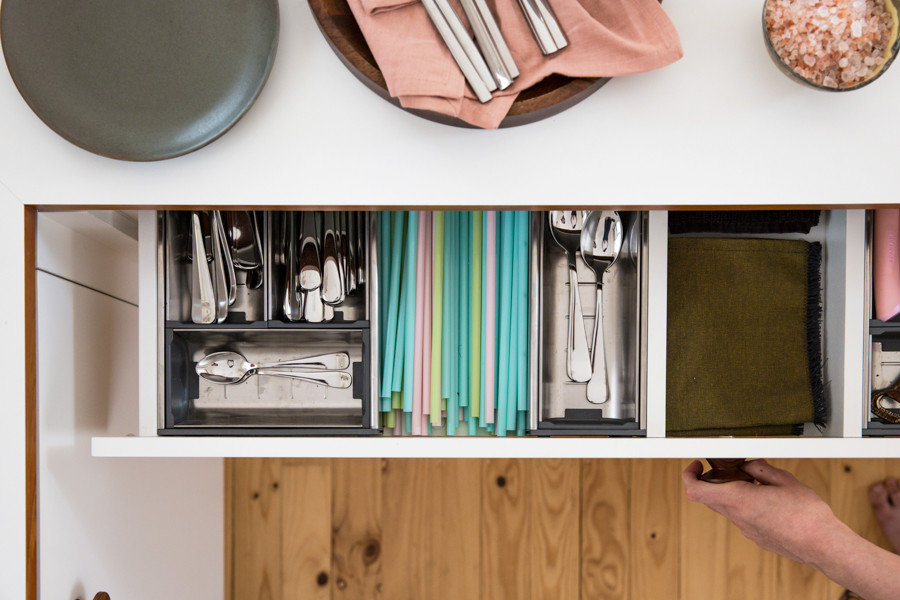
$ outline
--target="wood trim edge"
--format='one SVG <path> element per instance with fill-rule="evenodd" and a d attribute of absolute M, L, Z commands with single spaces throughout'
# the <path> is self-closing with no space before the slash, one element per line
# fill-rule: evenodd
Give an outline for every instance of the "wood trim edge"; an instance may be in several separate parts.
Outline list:
<path fill-rule="evenodd" d="M 25 552 L 26 600 L 38 600 L 38 547 L 37 448 L 37 400 L 36 309 L 36 211 L 34 207 L 24 206 L 24 296 L 25 386 L 25 519 Z"/>

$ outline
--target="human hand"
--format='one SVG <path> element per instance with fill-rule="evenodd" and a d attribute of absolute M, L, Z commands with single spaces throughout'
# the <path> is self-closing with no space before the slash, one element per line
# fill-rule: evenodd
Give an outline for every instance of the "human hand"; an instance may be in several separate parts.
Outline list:
<path fill-rule="evenodd" d="M 841 525 L 828 505 L 810 488 L 800 482 L 790 472 L 770 466 L 765 460 L 756 460 L 744 464 L 743 469 L 756 479 L 758 483 L 736 481 L 723 484 L 711 484 L 697 479 L 704 469 L 699 461 L 692 462 L 681 474 L 688 500 L 702 503 L 725 517 L 737 526 L 746 537 L 764 549 L 807 564 L 815 563 L 828 536 L 824 535 L 830 528 Z"/>

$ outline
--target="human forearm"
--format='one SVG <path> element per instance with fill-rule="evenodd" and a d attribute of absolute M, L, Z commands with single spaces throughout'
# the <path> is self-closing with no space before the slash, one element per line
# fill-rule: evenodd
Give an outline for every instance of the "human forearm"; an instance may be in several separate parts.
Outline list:
<path fill-rule="evenodd" d="M 854 532 L 841 521 L 834 519 L 834 521 L 823 525 L 817 540 L 803 560 L 839 584 L 855 592 L 867 600 L 897 600 L 900 596 L 900 557 L 866 540 Z"/>

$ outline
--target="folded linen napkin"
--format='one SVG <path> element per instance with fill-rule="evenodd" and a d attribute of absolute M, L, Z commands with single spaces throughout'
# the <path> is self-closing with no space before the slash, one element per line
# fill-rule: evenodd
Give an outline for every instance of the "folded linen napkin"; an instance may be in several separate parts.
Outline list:
<path fill-rule="evenodd" d="M 754 435 L 788 435 L 805 422 L 825 423 L 825 408 L 821 364 L 821 244 L 795 240 L 675 238 L 669 239 L 667 363 L 667 430 L 669 436 Z"/>
<path fill-rule="evenodd" d="M 610 77 L 656 69 L 677 61 L 683 54 L 677 31 L 656 0 L 551 0 L 552 7 L 569 41 L 568 47 L 549 57 L 542 56 L 516 0 L 487 0 L 521 74 L 508 89 L 494 93 L 493 99 L 483 105 L 476 99 L 419 0 L 348 0 L 349 6 L 386 81 L 389 93 L 398 98 L 403 107 L 434 111 L 453 116 L 482 128 L 497 128 L 519 93 L 553 73 L 574 77 Z M 459 15 L 464 15 L 458 4 L 451 2 Z"/>

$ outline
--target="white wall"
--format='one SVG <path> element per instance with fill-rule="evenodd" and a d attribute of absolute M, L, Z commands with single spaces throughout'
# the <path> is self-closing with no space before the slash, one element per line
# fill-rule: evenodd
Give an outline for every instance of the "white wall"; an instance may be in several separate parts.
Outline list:
<path fill-rule="evenodd" d="M 137 244 L 115 230 L 102 243 L 67 229 L 72 223 L 56 216 L 40 215 L 38 229 L 38 408 L 39 434 L 39 597 L 58 599 L 92 598 L 97 591 L 107 591 L 113 599 L 152 600 L 165 597 L 222 599 L 223 595 L 223 484 L 221 459 L 129 459 L 91 458 L 90 443 L 91 436 L 137 434 L 137 307 L 124 299 L 136 298 L 136 277 L 128 283 L 128 262 L 136 268 Z M 72 257 L 100 261 L 89 270 Z M 60 269 L 65 272 L 48 273 L 43 270 Z"/>

